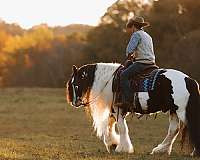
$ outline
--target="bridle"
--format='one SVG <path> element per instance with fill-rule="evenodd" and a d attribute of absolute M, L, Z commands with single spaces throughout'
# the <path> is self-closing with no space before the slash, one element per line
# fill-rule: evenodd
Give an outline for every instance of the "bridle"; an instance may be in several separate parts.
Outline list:
<path fill-rule="evenodd" d="M 78 106 L 74 105 L 77 100 L 76 94 L 75 89 L 76 91 L 76 85 L 75 87 L 73 82 L 74 80 L 74 75 L 71 76 L 73 77 L 71 83 L 73 92 L 73 96 L 72 105 L 76 107 L 81 107 L 79 106 L 88 107 L 92 104 L 95 103 L 98 98 L 99 98 L 103 91 L 111 80 L 118 72 L 121 67 L 125 65 L 123 65 L 125 62 L 122 64 L 117 68 L 106 82 L 104 86 L 100 91 L 93 99 L 89 101 L 86 98 L 86 101 L 85 101 L 79 97 L 78 98 L 79 102 L 80 100 L 80 104 Z M 111 108 L 115 102 L 114 103 L 115 99 L 115 95 L 116 93 L 113 94 L 113 99 L 111 104 Z M 119 107 L 118 105 L 117 114 L 117 120 L 118 122 L 119 111 Z M 89 93 L 89 89 L 88 87 L 86 93 L 89 97 L 90 91 Z"/>
<path fill-rule="evenodd" d="M 75 103 L 78 99 L 81 103 L 77 106 L 75 107 L 84 106 L 82 107 L 87 107 L 96 102 L 96 101 L 101 95 L 104 90 L 113 77 L 114 75 L 115 77 L 115 75 L 118 70 L 118 68 L 110 77 L 106 82 L 103 87 L 97 95 L 91 100 L 89 102 L 87 99 L 85 103 L 79 96 L 77 100 L 77 98 L 75 90 L 76 90 L 76 85 L 75 87 L 72 81 L 71 85 L 72 83 L 73 97 L 72 105 L 75 104 Z M 86 94 L 89 94 L 89 88 L 87 88 Z"/>

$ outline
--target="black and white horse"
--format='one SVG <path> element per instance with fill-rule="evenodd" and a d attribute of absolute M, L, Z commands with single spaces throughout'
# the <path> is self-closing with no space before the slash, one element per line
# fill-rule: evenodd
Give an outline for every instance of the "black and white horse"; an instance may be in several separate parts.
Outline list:
<path fill-rule="evenodd" d="M 67 98 L 69 103 L 73 106 L 78 107 L 86 105 L 89 109 L 93 120 L 93 125 L 98 137 L 102 138 L 108 151 L 110 151 L 110 146 L 116 145 L 115 152 L 126 152 L 130 153 L 135 152 L 129 136 L 128 129 L 125 117 L 122 114 L 122 109 L 117 110 L 117 107 L 112 105 L 113 99 L 112 84 L 113 78 L 113 74 L 119 66 L 119 64 L 107 63 L 98 63 L 96 64 L 91 64 L 85 65 L 79 68 L 73 65 L 73 73 L 67 84 Z M 194 150 L 192 154 L 200 155 L 200 95 L 198 83 L 185 74 L 179 71 L 171 69 L 166 69 L 158 76 L 153 90 L 148 92 L 138 92 L 138 100 L 140 109 L 135 112 L 151 114 L 161 111 L 165 112 L 169 111 L 169 127 L 167 136 L 159 145 L 152 150 L 152 154 L 159 153 L 166 153 L 171 154 L 172 146 L 178 134 L 182 128 L 187 127 L 187 128 Z M 115 124 L 118 128 L 118 134 L 115 129 Z"/>

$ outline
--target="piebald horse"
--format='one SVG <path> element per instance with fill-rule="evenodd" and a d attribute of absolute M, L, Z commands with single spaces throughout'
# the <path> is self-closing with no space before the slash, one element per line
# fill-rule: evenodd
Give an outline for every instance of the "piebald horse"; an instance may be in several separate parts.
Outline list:
<path fill-rule="evenodd" d="M 113 94 L 112 89 L 113 75 L 120 65 L 115 63 L 97 63 L 95 64 L 91 64 L 85 65 L 79 68 L 73 65 L 73 72 L 66 85 L 67 89 L 67 99 L 70 104 L 75 107 L 87 106 L 91 114 L 93 121 L 93 125 L 98 137 L 102 139 L 109 153 L 111 146 L 116 146 L 115 151 L 118 152 L 124 152 L 133 153 L 134 149 L 129 136 L 129 133 L 126 121 L 122 108 L 119 108 L 113 105 Z M 164 153 L 171 154 L 172 146 L 178 134 L 183 128 L 187 128 L 192 145 L 194 149 L 191 155 L 200 155 L 200 97 L 199 86 L 197 82 L 185 74 L 179 71 L 171 69 L 166 69 L 156 78 L 155 86 L 153 90 L 146 92 L 138 92 L 138 102 L 139 110 L 134 112 L 145 114 L 156 113 L 160 111 L 169 112 L 169 127 L 167 135 L 163 141 L 156 147 L 152 150 L 151 154 Z M 118 134 L 115 129 L 115 125 L 117 124 Z"/>

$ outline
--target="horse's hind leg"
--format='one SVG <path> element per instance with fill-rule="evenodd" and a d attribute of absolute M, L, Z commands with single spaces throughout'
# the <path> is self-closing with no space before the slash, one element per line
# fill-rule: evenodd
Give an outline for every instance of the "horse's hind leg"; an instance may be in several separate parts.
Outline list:
<path fill-rule="evenodd" d="M 163 141 L 163 142 L 153 149 L 151 154 L 159 153 L 163 153 L 167 152 L 170 155 L 171 154 L 172 146 L 178 134 L 179 130 L 179 119 L 176 113 L 170 113 L 169 120 L 170 125 L 169 126 L 168 133 L 166 137 Z"/>
<path fill-rule="evenodd" d="M 105 135 L 104 139 L 104 143 L 108 152 L 113 149 L 113 150 L 116 149 L 117 146 L 120 142 L 120 138 L 119 134 L 116 133 L 115 124 L 116 126 L 116 120 L 114 116 L 112 114 L 109 118 L 108 131 L 108 135 Z"/>

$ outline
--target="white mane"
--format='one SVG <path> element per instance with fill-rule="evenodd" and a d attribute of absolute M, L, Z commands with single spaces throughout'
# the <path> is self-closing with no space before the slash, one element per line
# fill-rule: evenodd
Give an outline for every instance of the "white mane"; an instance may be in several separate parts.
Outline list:
<path fill-rule="evenodd" d="M 113 74 L 119 66 L 121 64 L 113 63 L 97 63 L 97 68 L 95 72 L 95 77 L 93 85 L 91 89 L 90 96 L 90 101 L 94 101 L 95 102 L 90 105 L 90 109 L 93 120 L 93 125 L 96 132 L 97 130 L 97 136 L 102 137 L 102 136 L 107 134 L 108 132 L 108 123 L 111 107 L 112 102 L 113 98 L 112 87 Z"/>

